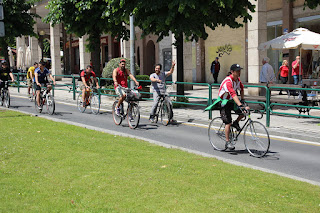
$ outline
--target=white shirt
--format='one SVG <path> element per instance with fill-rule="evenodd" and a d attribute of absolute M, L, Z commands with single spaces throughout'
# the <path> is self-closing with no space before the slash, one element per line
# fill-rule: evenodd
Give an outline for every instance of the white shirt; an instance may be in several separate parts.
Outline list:
<path fill-rule="evenodd" d="M 269 82 L 273 82 L 275 80 L 275 76 L 274 71 L 272 67 L 269 63 L 265 63 L 262 67 L 260 75 L 260 82 L 264 83 Z"/>

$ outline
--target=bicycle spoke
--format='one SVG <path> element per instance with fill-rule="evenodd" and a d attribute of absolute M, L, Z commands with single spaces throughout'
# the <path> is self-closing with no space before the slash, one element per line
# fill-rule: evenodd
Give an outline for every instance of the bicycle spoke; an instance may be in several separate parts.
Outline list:
<path fill-rule="evenodd" d="M 246 148 L 251 155 L 255 157 L 262 157 L 266 155 L 269 149 L 270 144 L 270 140 L 268 132 L 264 125 L 259 122 L 255 121 L 252 121 L 246 126 L 244 134 L 244 140 Z"/>

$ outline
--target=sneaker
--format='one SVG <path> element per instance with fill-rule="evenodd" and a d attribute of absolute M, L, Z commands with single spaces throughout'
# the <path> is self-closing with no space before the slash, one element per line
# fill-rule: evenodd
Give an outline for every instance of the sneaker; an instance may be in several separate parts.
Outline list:
<path fill-rule="evenodd" d="M 171 119 L 170 122 L 174 124 L 178 123 L 177 122 L 177 120 Z"/>
<path fill-rule="evenodd" d="M 240 131 L 241 129 L 238 122 L 236 121 L 234 121 L 231 126 L 235 128 L 236 128 L 237 131 Z"/>
<path fill-rule="evenodd" d="M 117 107 L 115 111 L 116 115 L 119 116 L 121 115 L 121 111 L 120 107 Z"/>
<path fill-rule="evenodd" d="M 149 117 L 149 121 L 152 123 L 155 123 L 155 119 L 152 117 L 150 119 Z"/>
<path fill-rule="evenodd" d="M 42 110 L 42 107 L 40 106 L 37 107 L 39 108 L 37 109 Z"/>
<path fill-rule="evenodd" d="M 82 103 L 83 107 L 86 107 L 86 103 L 84 102 Z"/>
<path fill-rule="evenodd" d="M 226 146 L 229 150 L 234 150 L 235 148 L 235 146 L 230 142 L 225 142 L 227 143 Z"/>
<path fill-rule="evenodd" d="M 131 116 L 133 115 L 129 115 L 129 121 L 134 121 L 133 117 Z"/>

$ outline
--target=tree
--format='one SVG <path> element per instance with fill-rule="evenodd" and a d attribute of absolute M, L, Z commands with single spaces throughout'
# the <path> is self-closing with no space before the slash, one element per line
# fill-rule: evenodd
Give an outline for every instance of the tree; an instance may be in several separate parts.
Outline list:
<path fill-rule="evenodd" d="M 107 0 L 111 6 L 112 10 L 118 12 L 119 18 L 124 17 L 123 20 L 127 21 L 130 14 L 134 14 L 135 18 L 135 25 L 143 30 L 143 36 L 150 34 L 154 34 L 159 36 L 158 41 L 162 40 L 164 36 L 168 36 L 170 31 L 173 33 L 176 39 L 177 53 L 177 69 L 178 81 L 183 81 L 183 39 L 190 40 L 206 39 L 208 35 L 206 31 L 206 26 L 214 30 L 216 27 L 228 25 L 232 28 L 237 28 L 242 26 L 244 22 L 252 19 L 248 11 L 254 12 L 254 5 L 251 4 L 249 0 L 192 0 L 156 0 L 152 1 L 138 0 Z M 178 86 L 177 94 L 184 95 L 184 90 L 182 85 Z"/>
<path fill-rule="evenodd" d="M 309 7 L 311 9 L 315 9 L 319 4 L 320 6 L 320 1 L 318 0 L 305 0 L 304 5 L 304 7 Z M 289 0 L 292 1 L 297 1 L 295 0 Z"/>
<path fill-rule="evenodd" d="M 100 36 L 104 33 L 110 33 L 113 37 L 117 36 L 119 39 L 123 37 L 127 39 L 129 34 L 127 29 L 123 26 L 122 21 L 117 20 L 113 19 L 113 14 L 109 12 L 109 6 L 107 2 L 102 0 L 52 0 L 48 2 L 47 10 L 49 8 L 49 14 L 45 17 L 45 21 L 54 25 L 59 23 L 63 23 L 68 34 L 69 33 L 74 33 L 76 36 L 81 37 L 85 35 L 89 35 L 88 41 L 87 50 L 93 52 L 93 57 L 92 61 L 93 63 L 94 69 L 98 76 L 102 75 L 101 74 L 100 63 Z"/>
<path fill-rule="evenodd" d="M 8 52 L 8 44 L 14 44 L 15 38 L 25 35 L 37 36 L 34 32 L 33 25 L 34 27 L 35 22 L 34 18 L 39 17 L 38 15 L 29 12 L 32 6 L 32 2 L 27 1 L 23 0 L 3 0 L 4 20 L 3 20 L 5 27 L 5 36 L 0 38 L 1 53 L 7 61 L 9 61 Z"/>

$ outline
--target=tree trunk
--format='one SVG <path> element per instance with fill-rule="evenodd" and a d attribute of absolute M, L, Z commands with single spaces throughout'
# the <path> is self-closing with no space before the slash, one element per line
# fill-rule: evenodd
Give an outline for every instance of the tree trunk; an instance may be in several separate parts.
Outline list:
<path fill-rule="evenodd" d="M 94 72 L 96 73 L 97 77 L 101 77 L 102 72 L 101 68 L 100 59 L 100 34 L 98 33 L 93 33 L 92 35 L 91 33 L 89 38 L 92 48 L 93 46 L 92 59 L 92 63 Z"/>
<path fill-rule="evenodd" d="M 180 35 L 176 35 L 177 53 L 177 81 L 180 82 L 184 82 L 184 70 L 183 53 L 183 34 L 181 33 Z M 178 84 L 177 87 L 177 95 L 184 95 L 184 85 L 182 84 Z"/>

